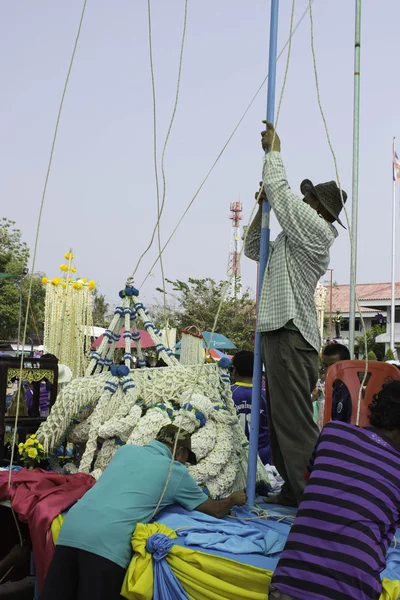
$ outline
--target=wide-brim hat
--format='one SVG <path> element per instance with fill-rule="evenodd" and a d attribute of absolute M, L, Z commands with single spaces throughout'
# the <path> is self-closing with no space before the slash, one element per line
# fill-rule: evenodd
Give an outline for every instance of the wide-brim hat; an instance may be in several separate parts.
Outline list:
<path fill-rule="evenodd" d="M 339 215 L 347 198 L 347 193 L 343 190 L 341 196 L 340 189 L 335 181 L 331 181 L 314 186 L 310 180 L 304 179 L 300 186 L 301 191 L 304 196 L 308 193 L 313 194 L 330 214 L 331 214 L 340 225 L 345 228 L 339 217 Z"/>
<path fill-rule="evenodd" d="M 187 449 L 189 454 L 188 456 L 188 460 L 191 465 L 197 465 L 197 460 L 195 455 L 191 448 L 191 434 L 183 429 L 180 429 L 174 425 L 170 424 L 165 426 L 161 428 L 158 434 L 156 440 L 165 443 L 173 447 L 175 443 L 176 436 L 178 436 L 177 448 L 180 447 Z"/>

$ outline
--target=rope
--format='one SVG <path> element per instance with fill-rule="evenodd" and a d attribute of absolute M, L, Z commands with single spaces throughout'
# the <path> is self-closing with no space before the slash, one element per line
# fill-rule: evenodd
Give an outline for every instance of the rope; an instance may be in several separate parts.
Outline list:
<path fill-rule="evenodd" d="M 53 159 L 54 151 L 65 97 L 80 35 L 86 8 L 87 0 L 84 0 L 81 15 L 70 62 L 62 94 L 54 132 L 45 180 L 40 206 L 35 241 L 31 272 L 30 274 L 25 319 L 22 342 L 22 348 L 18 389 L 16 411 L 14 425 L 14 430 L 10 464 L 10 469 L 8 481 L 9 488 L 11 484 L 11 476 L 14 457 L 19 411 L 19 407 L 21 394 L 24 353 L 27 330 L 32 290 L 40 230 L 42 216 L 47 190 Z"/>
<path fill-rule="evenodd" d="M 171 476 L 180 432 L 183 419 L 181 419 L 175 438 L 170 465 L 166 481 L 162 492 L 158 502 L 149 521 L 153 519 L 161 505 L 163 499 L 167 490 Z M 287 59 L 283 82 L 278 105 L 277 116 L 279 115 L 287 80 L 288 71 L 291 55 L 291 41 L 293 33 L 293 19 L 295 3 L 296 0 L 292 0 L 292 8 L 290 24 L 289 46 Z M 210 338 L 206 348 L 206 353 L 210 348 L 222 306 L 229 289 L 234 276 L 233 272 L 223 287 L 219 304 L 214 320 Z M 201 374 L 204 369 L 205 363 L 203 363 L 198 371 L 197 376 L 193 384 L 189 398 L 186 404 L 186 408 L 190 402 Z M 261 187 L 254 205 L 248 222 L 251 223 L 255 211 L 262 192 L 262 187 Z M 246 228 L 244 240 L 239 256 L 240 259 L 244 250 L 246 240 L 249 228 Z M 187 409 L 185 408 L 183 415 Z"/>
<path fill-rule="evenodd" d="M 336 156 L 330 137 L 326 118 L 323 109 L 320 95 L 319 80 L 316 61 L 316 57 L 314 43 L 314 25 L 312 9 L 312 0 L 309 0 L 310 29 L 311 39 L 311 47 L 313 62 L 314 73 L 318 105 L 323 122 L 326 136 L 334 164 L 336 176 L 340 192 L 343 207 L 347 225 L 350 242 L 352 242 L 352 235 L 350 222 L 347 210 L 344 202 L 342 189 L 341 187 Z M 362 394 L 368 372 L 367 338 L 365 324 L 361 311 L 358 298 L 356 291 L 356 285 L 353 272 L 353 278 L 351 282 L 355 290 L 355 296 L 357 308 L 359 313 L 363 331 L 366 356 L 366 365 L 363 379 L 360 385 L 358 400 L 356 420 L 356 424 L 358 427 L 359 422 Z"/>
<path fill-rule="evenodd" d="M 188 205 L 163 247 L 161 251 L 153 263 L 140 286 L 141 289 L 147 280 L 162 254 L 176 233 L 179 227 L 202 189 L 227 148 L 230 142 L 251 108 L 268 79 L 269 74 L 267 74 L 258 88 L 247 107 L 214 161 Z M 293 36 L 309 11 L 309 7 L 308 5 L 294 27 L 289 37 L 280 52 L 277 58 L 277 63 L 291 42 Z M 316 0 L 310 0 L 311 4 Z"/>
<path fill-rule="evenodd" d="M 148 0 L 148 27 L 149 43 L 150 65 L 152 85 L 153 105 L 154 157 L 154 165 L 156 186 L 157 204 L 157 220 L 153 230 L 150 242 L 138 261 L 131 277 L 133 279 L 143 258 L 149 251 L 153 243 L 156 231 L 157 231 L 158 253 L 160 260 L 160 265 L 162 280 L 164 320 L 167 346 L 169 346 L 168 337 L 168 327 L 165 284 L 165 276 L 162 258 L 160 223 L 165 204 L 166 192 L 165 155 L 176 114 L 179 99 L 184 50 L 187 25 L 188 0 L 185 0 L 184 17 L 180 53 L 175 101 L 167 133 L 162 151 L 161 164 L 161 169 L 163 184 L 163 190 L 161 204 L 160 203 L 160 196 L 159 181 L 157 163 L 157 138 L 156 134 L 157 128 L 156 98 L 155 87 L 154 67 L 152 45 L 151 1 Z"/>
<path fill-rule="evenodd" d="M 149 54 L 152 88 L 153 110 L 153 157 L 156 189 L 157 209 L 157 219 L 155 227 L 153 231 L 152 239 L 146 252 L 151 246 L 154 239 L 154 234 L 157 230 L 157 238 L 158 250 L 160 253 L 161 245 L 161 235 L 160 222 L 161 216 L 160 191 L 157 161 L 157 122 L 156 99 L 154 67 L 152 43 L 152 32 L 151 9 L 151 0 L 148 0 L 148 26 L 149 48 Z M 163 263 L 161 258 L 160 263 L 161 276 L 163 284 L 163 288 L 165 288 L 165 279 Z M 164 318 L 166 321 L 166 313 L 165 290 L 164 292 L 164 300 L 163 304 L 164 308 Z"/>
<path fill-rule="evenodd" d="M 181 74 L 183 59 L 183 53 L 186 33 L 187 11 L 187 0 L 185 0 L 185 4 L 184 23 L 181 46 L 176 93 L 175 102 L 169 126 L 162 153 L 161 166 L 163 181 L 163 196 L 161 206 L 161 210 L 153 230 L 149 245 L 147 247 L 140 257 L 133 272 L 131 277 L 134 278 L 135 275 L 144 256 L 148 253 L 153 243 L 158 224 L 163 212 L 166 192 L 166 181 L 164 167 L 164 161 L 165 153 L 172 127 L 175 117 L 179 98 Z"/>
<path fill-rule="evenodd" d="M 21 548 L 22 546 L 23 548 L 23 540 L 22 536 L 17 517 L 16 516 L 15 512 L 11 507 L 11 510 L 15 523 L 17 530 L 18 535 Z M 15 565 L 12 565 L 0 580 L 0 584 L 5 580 L 13 569 Z"/>

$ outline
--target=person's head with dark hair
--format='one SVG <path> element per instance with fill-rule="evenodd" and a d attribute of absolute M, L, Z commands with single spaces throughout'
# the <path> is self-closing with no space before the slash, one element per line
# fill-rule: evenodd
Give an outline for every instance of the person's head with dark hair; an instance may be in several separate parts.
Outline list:
<path fill-rule="evenodd" d="M 250 351 L 239 351 L 234 355 L 232 363 L 233 367 L 233 374 L 232 372 L 233 381 L 252 382 L 254 362 L 254 353 Z"/>
<path fill-rule="evenodd" d="M 329 368 L 334 364 L 338 362 L 346 360 L 350 360 L 350 353 L 348 348 L 342 344 L 333 343 L 327 345 L 323 350 L 322 356 L 321 379 L 324 379 Z"/>
<path fill-rule="evenodd" d="M 399 442 L 400 440 L 400 381 L 393 381 L 383 385 L 382 389 L 374 396 L 374 400 L 369 406 L 370 413 L 369 418 L 371 426 L 377 429 L 384 431 L 386 435 Z"/>
<path fill-rule="evenodd" d="M 50 359 L 57 360 L 57 358 L 54 354 L 48 353 L 46 353 L 41 356 L 42 359 Z"/>

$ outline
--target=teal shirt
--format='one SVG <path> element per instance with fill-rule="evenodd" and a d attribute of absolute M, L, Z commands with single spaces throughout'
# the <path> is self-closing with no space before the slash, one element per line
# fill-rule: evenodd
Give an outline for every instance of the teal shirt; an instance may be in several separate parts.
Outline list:
<path fill-rule="evenodd" d="M 169 448 L 161 442 L 153 441 L 144 446 L 125 445 L 118 449 L 109 465 L 96 483 L 70 510 L 61 529 L 57 544 L 80 549 L 102 556 L 126 569 L 132 557 L 131 538 L 137 523 L 149 523 L 153 513 L 165 486 L 172 457 Z M 175 461 L 167 489 L 159 510 L 177 502 L 188 510 L 193 510 L 208 499 L 207 495 L 202 491 L 188 472 L 185 466 Z"/>

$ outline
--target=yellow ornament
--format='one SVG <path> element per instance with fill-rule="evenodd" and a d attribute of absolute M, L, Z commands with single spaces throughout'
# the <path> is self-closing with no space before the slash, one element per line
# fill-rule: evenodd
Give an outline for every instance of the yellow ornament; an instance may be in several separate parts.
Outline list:
<path fill-rule="evenodd" d="M 67 272 L 68 270 L 68 265 L 62 264 L 60 266 L 60 270 L 64 272 Z"/>
<path fill-rule="evenodd" d="M 88 284 L 88 280 L 85 278 L 81 278 L 81 281 L 86 284 L 87 282 Z"/>
<path fill-rule="evenodd" d="M 36 458 L 38 453 L 36 448 L 29 448 L 27 452 L 29 458 Z"/>
<path fill-rule="evenodd" d="M 91 290 L 95 289 L 96 285 L 95 281 L 94 280 L 90 280 L 89 283 L 89 289 Z"/>
<path fill-rule="evenodd" d="M 36 440 L 36 438 L 35 434 L 33 434 L 29 436 L 31 437 L 30 438 L 34 440 Z"/>
<path fill-rule="evenodd" d="M 70 267 L 72 268 L 70 269 L 72 273 L 76 273 L 77 271 L 78 270 L 74 267 Z"/>
<path fill-rule="evenodd" d="M 51 280 L 51 284 L 57 286 L 58 286 L 60 282 L 60 278 L 54 278 Z"/>
<path fill-rule="evenodd" d="M 68 282 L 74 282 L 74 279 L 72 278 L 68 278 Z"/>
<path fill-rule="evenodd" d="M 43 445 L 39 443 L 38 445 L 38 449 L 42 451 L 44 451 L 44 449 Z"/>
<path fill-rule="evenodd" d="M 27 439 L 24 445 L 25 445 L 25 447 L 33 446 L 34 444 L 33 440 L 29 438 L 30 439 Z"/>
<path fill-rule="evenodd" d="M 64 256 L 65 260 L 73 260 L 74 258 L 74 253 L 66 253 Z"/>
<path fill-rule="evenodd" d="M 46 285 L 48 283 L 49 279 L 47 277 L 43 277 L 42 280 L 42 284 Z"/>

